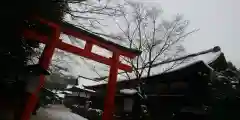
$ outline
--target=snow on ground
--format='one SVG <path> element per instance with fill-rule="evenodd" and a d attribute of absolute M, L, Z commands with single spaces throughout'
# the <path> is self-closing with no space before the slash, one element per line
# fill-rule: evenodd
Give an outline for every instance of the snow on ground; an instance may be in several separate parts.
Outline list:
<path fill-rule="evenodd" d="M 87 120 L 87 119 L 80 116 L 71 112 L 70 111 L 67 107 L 66 109 L 63 105 L 53 105 L 49 108 L 40 108 L 36 116 L 32 116 L 31 120 Z"/>

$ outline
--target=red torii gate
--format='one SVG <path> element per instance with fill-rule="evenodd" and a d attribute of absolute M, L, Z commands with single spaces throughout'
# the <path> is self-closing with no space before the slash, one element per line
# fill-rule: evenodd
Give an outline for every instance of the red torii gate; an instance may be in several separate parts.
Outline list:
<path fill-rule="evenodd" d="M 127 57 L 131 59 L 142 53 L 139 51 L 127 48 L 106 40 L 92 33 L 76 27 L 68 23 L 63 22 L 61 25 L 41 18 L 36 18 L 41 24 L 45 24 L 49 26 L 53 31 L 52 35 L 50 37 L 39 33 L 33 30 L 25 29 L 23 33 L 24 37 L 30 40 L 36 40 L 46 45 L 39 61 L 39 63 L 44 69 L 48 69 L 50 63 L 55 49 L 56 48 L 90 59 L 110 66 L 110 72 L 107 90 L 107 94 L 105 99 L 103 116 L 102 117 L 103 120 L 112 120 L 112 115 L 114 111 L 114 102 L 116 82 L 117 80 L 118 69 L 124 70 L 128 72 L 132 72 L 132 67 L 126 64 L 122 64 L 119 60 L 120 55 Z M 29 120 L 32 111 L 36 104 L 37 100 L 37 95 L 44 83 L 44 75 L 40 75 L 40 83 L 38 87 L 34 93 L 29 97 L 28 102 L 24 110 L 22 115 L 21 120 Z M 83 40 L 86 41 L 85 48 L 83 49 L 63 42 L 59 39 L 61 32 L 65 34 L 70 35 Z M 111 51 L 113 54 L 111 58 L 107 58 L 96 54 L 91 52 L 93 45 L 97 45 L 101 47 Z"/>

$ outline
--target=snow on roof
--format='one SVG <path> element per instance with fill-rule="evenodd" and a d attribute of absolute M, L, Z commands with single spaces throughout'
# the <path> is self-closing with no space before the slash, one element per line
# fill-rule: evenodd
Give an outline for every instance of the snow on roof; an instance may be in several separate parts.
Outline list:
<path fill-rule="evenodd" d="M 86 89 L 83 90 L 90 92 L 96 92 L 96 91 L 84 88 Z"/>
<path fill-rule="evenodd" d="M 71 91 L 64 90 L 66 91 L 61 91 L 61 93 L 73 94 L 72 93 Z"/>
<path fill-rule="evenodd" d="M 212 68 L 207 64 L 203 61 L 201 60 L 197 60 L 199 61 L 196 61 L 184 64 L 174 68 L 168 71 L 168 72 L 172 72 L 177 70 L 186 68 L 187 67 L 197 63 L 201 61 L 206 65 L 204 66 L 206 66 L 210 69 L 212 70 Z"/>
<path fill-rule="evenodd" d="M 109 83 L 105 81 L 100 81 L 102 82 L 97 82 L 93 84 L 89 85 L 83 85 L 87 87 L 94 86 L 103 85 Z M 125 80 L 127 79 L 119 79 L 119 76 L 117 82 L 127 81 Z M 133 76 L 131 80 L 134 79 L 134 76 Z"/>
<path fill-rule="evenodd" d="M 83 86 L 75 86 L 73 87 L 78 88 L 88 92 L 96 92 L 96 91 L 82 87 Z"/>
<path fill-rule="evenodd" d="M 64 98 L 65 96 L 65 94 L 59 93 L 56 94 L 56 95 L 61 98 Z"/>
<path fill-rule="evenodd" d="M 194 59 L 188 62 L 182 64 L 168 71 L 168 72 L 173 71 L 184 68 L 191 65 L 197 63 L 195 62 L 203 61 L 205 65 L 211 69 L 212 69 L 208 64 L 216 60 L 221 54 L 221 52 L 217 52 L 215 53 L 210 53 L 202 55 L 197 56 L 196 59 Z"/>
<path fill-rule="evenodd" d="M 222 52 L 217 52 L 215 53 L 210 53 L 198 56 L 197 58 L 200 60 L 202 60 L 206 63 L 208 64 L 214 61 L 220 56 Z"/>
<path fill-rule="evenodd" d="M 219 57 L 222 52 L 218 52 L 214 53 L 210 53 L 202 55 L 195 57 L 197 59 L 194 59 L 190 61 L 183 63 L 180 65 L 166 72 L 172 72 L 176 70 L 182 69 L 198 62 L 203 61 L 204 64 L 210 69 L 212 69 L 208 64 L 215 60 Z M 101 82 L 99 82 L 91 85 L 87 85 L 90 87 L 91 86 L 97 86 L 105 84 L 107 84 L 107 82 L 105 81 Z M 157 75 L 163 72 L 163 70 L 161 70 L 158 68 L 153 71 L 162 71 L 151 75 L 154 75 L 152 76 Z M 119 79 L 118 82 L 126 81 L 126 79 Z M 165 67 L 168 66 L 166 65 L 168 64 L 165 64 L 161 66 Z M 133 76 L 132 80 L 136 79 Z M 141 76 L 144 77 L 144 76 L 145 75 Z"/>
<path fill-rule="evenodd" d="M 137 91 L 136 89 L 122 89 L 121 88 L 120 93 L 131 95 L 132 95 L 138 92 Z"/>

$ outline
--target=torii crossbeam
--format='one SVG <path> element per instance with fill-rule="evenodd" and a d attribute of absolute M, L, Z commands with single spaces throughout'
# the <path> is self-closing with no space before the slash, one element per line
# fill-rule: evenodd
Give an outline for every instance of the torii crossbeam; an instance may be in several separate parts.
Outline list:
<path fill-rule="evenodd" d="M 117 78 L 118 69 L 124 70 L 128 72 L 132 71 L 132 67 L 126 64 L 122 64 L 119 60 L 120 55 L 127 57 L 131 59 L 141 54 L 141 52 L 136 50 L 126 48 L 112 42 L 106 40 L 92 33 L 82 29 L 76 27 L 68 23 L 57 24 L 53 22 L 38 17 L 37 20 L 42 24 L 48 25 L 51 29 L 53 31 L 51 35 L 47 36 L 33 30 L 27 29 L 24 30 L 23 35 L 26 39 L 39 41 L 40 42 L 46 44 L 45 48 L 39 61 L 39 63 L 44 69 L 48 69 L 50 63 L 55 49 L 56 48 L 90 59 L 110 66 L 110 72 L 107 90 L 107 94 L 105 99 L 103 117 L 102 115 L 102 120 L 111 120 L 114 110 L 114 105 L 115 89 Z M 29 97 L 28 102 L 24 110 L 21 120 L 29 120 L 32 111 L 36 104 L 37 100 L 37 95 L 44 83 L 44 75 L 40 75 L 40 83 L 38 87 L 34 93 Z M 85 47 L 84 49 L 65 43 L 59 38 L 61 33 L 63 33 L 86 41 Z M 91 52 L 93 44 L 106 49 L 112 52 L 113 54 L 111 58 L 107 58 L 96 54 Z"/>

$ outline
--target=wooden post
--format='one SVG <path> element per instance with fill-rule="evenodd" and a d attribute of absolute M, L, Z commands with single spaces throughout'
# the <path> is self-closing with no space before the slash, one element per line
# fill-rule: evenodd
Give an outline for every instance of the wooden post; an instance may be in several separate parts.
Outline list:
<path fill-rule="evenodd" d="M 44 69 L 48 69 L 50 63 L 54 52 L 55 47 L 56 48 L 60 35 L 60 27 L 54 26 L 53 29 L 54 32 L 52 37 L 51 40 L 49 40 L 45 47 L 42 55 L 39 61 L 39 63 Z M 21 116 L 21 120 L 29 120 L 32 112 L 37 102 L 38 98 L 37 96 L 44 83 L 45 79 L 44 75 L 41 75 L 40 78 L 40 82 L 38 87 L 37 87 L 35 92 L 31 94 L 31 95 L 28 99 L 27 104 L 23 112 L 23 115 Z"/>
<path fill-rule="evenodd" d="M 110 68 L 109 79 L 107 89 L 107 93 L 105 99 L 104 108 L 103 117 L 102 115 L 102 120 L 112 120 L 113 115 L 114 111 L 114 101 L 116 88 L 116 84 L 118 72 L 119 56 L 119 54 L 117 53 L 113 53 L 113 56 L 111 61 L 112 61 Z"/>

